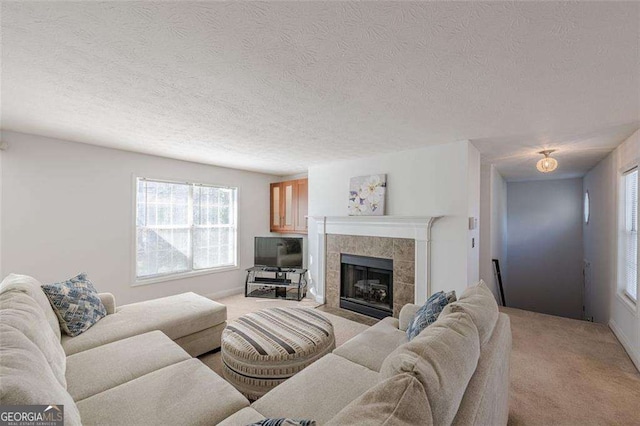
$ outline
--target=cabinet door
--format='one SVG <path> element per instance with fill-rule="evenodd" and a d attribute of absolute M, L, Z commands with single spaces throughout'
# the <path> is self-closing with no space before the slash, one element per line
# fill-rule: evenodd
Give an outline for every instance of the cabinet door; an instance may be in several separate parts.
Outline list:
<path fill-rule="evenodd" d="M 281 195 L 282 201 L 281 210 L 282 222 L 281 231 L 294 231 L 297 213 L 297 192 L 296 181 L 287 181 L 285 182 L 281 182 Z"/>
<path fill-rule="evenodd" d="M 281 187 L 280 183 L 272 183 L 270 189 L 271 206 L 270 213 L 270 230 L 273 232 L 280 232 L 282 225 L 282 206 Z"/>
<path fill-rule="evenodd" d="M 298 179 L 296 185 L 297 191 L 297 210 L 295 228 L 296 232 L 304 233 L 308 233 L 308 222 L 307 218 L 308 212 L 308 179 Z"/>

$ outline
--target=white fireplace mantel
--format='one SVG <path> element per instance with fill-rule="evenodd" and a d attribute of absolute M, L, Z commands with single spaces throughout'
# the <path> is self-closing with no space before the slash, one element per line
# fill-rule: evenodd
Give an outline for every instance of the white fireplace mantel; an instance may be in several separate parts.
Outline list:
<path fill-rule="evenodd" d="M 312 292 L 320 304 L 325 302 L 326 246 L 326 234 L 366 236 L 413 239 L 415 243 L 415 303 L 423 304 L 431 293 L 430 262 L 431 229 L 434 222 L 442 216 L 435 216 L 413 217 L 407 216 L 313 216 L 309 218 L 310 228 L 310 252 L 310 266 L 312 281 Z"/>

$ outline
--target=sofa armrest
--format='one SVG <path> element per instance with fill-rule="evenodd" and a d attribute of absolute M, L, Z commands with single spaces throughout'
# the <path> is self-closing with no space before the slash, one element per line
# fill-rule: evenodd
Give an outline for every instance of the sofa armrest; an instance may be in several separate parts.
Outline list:
<path fill-rule="evenodd" d="M 420 309 L 421 305 L 411 304 L 405 304 L 402 308 L 399 314 L 399 330 L 406 331 L 409 326 L 413 320 L 417 311 Z"/>
<path fill-rule="evenodd" d="M 110 314 L 114 314 L 116 309 L 116 307 L 115 298 L 113 294 L 109 293 L 98 293 L 98 295 L 101 301 L 105 307 L 108 315 Z"/>

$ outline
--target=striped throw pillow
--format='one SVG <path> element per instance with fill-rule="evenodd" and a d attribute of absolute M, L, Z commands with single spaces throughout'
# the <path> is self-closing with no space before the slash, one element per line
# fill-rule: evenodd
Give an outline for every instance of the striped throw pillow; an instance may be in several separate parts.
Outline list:
<path fill-rule="evenodd" d="M 256 422 L 248 426 L 315 426 L 316 422 L 312 420 L 298 420 L 283 418 L 278 418 L 276 419 L 272 418 L 269 418 Z"/>

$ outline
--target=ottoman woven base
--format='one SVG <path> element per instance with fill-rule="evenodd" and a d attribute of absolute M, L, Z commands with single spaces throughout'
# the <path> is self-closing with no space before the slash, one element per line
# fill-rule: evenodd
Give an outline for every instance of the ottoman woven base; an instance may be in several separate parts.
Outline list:
<path fill-rule="evenodd" d="M 303 369 L 335 348 L 335 338 L 332 323 L 316 310 L 305 308 L 268 308 L 242 316 L 229 324 L 223 332 L 221 350 L 224 378 L 250 400 L 256 400 L 273 388 Z"/>

